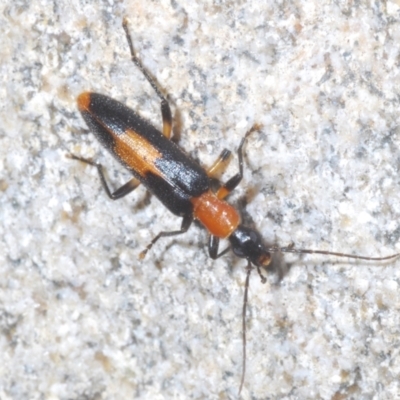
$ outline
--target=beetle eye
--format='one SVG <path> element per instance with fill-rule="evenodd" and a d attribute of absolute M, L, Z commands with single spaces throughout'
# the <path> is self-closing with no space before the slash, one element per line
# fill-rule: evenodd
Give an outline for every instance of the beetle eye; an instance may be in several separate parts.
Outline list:
<path fill-rule="evenodd" d="M 242 248 L 240 247 L 232 247 L 232 250 L 235 255 L 240 258 L 244 258 L 246 257 Z"/>

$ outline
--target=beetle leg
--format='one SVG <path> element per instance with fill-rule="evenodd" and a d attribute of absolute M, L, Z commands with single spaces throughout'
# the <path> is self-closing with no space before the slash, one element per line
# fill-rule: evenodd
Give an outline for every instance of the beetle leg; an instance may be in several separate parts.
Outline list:
<path fill-rule="evenodd" d="M 170 139 L 172 130 L 172 118 L 171 111 L 170 107 L 168 103 L 165 99 L 162 99 L 161 104 L 161 108 L 163 124 L 163 135 L 169 139 Z"/>
<path fill-rule="evenodd" d="M 238 150 L 238 160 L 239 172 L 227 181 L 224 185 L 220 187 L 216 194 L 219 199 L 223 199 L 237 187 L 243 177 L 243 147 L 246 140 L 249 135 L 255 131 L 260 129 L 260 125 L 254 125 L 245 135 L 241 141 Z"/>
<path fill-rule="evenodd" d="M 207 174 L 210 178 L 214 179 L 218 179 L 219 175 L 224 172 L 230 160 L 231 152 L 231 151 L 227 149 L 223 149 L 221 153 L 217 159 L 210 168 L 207 169 Z"/>
<path fill-rule="evenodd" d="M 171 135 L 172 129 L 172 116 L 170 107 L 167 101 L 163 95 L 155 82 L 154 78 L 149 74 L 143 65 L 140 59 L 135 54 L 133 46 L 131 37 L 129 32 L 127 19 L 124 18 L 123 23 L 123 28 L 125 32 L 129 47 L 131 55 L 131 60 L 139 69 L 150 84 L 160 99 L 161 101 L 161 109 L 163 124 L 163 135 L 169 139 Z"/>
<path fill-rule="evenodd" d="M 161 232 L 156 236 L 155 236 L 147 247 L 139 254 L 139 259 L 143 259 L 147 253 L 158 240 L 162 237 L 166 237 L 175 236 L 187 232 L 189 228 L 193 221 L 193 217 L 194 216 L 190 215 L 188 216 L 184 216 L 182 221 L 181 228 L 180 230 L 176 231 L 165 231 Z"/>
<path fill-rule="evenodd" d="M 221 252 L 218 255 L 219 239 L 219 238 L 215 236 L 211 235 L 209 237 L 208 245 L 208 249 L 210 258 L 215 259 L 216 259 L 222 256 L 227 253 L 230 249 L 230 246 L 229 246 Z"/>
<path fill-rule="evenodd" d="M 140 181 L 135 178 L 133 178 L 126 183 L 122 186 L 113 192 L 112 193 L 110 189 L 105 178 L 102 165 L 93 161 L 71 154 L 66 155 L 72 159 L 80 161 L 97 168 L 99 175 L 101 183 L 106 193 L 110 199 L 115 200 L 122 198 L 130 193 L 140 185 Z"/>

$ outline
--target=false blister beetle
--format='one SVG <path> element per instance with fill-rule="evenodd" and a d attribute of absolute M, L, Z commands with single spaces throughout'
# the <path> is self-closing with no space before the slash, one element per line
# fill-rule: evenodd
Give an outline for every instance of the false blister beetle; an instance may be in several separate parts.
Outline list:
<path fill-rule="evenodd" d="M 179 235 L 187 232 L 194 220 L 199 221 L 209 233 L 208 250 L 211 259 L 217 259 L 232 250 L 235 255 L 247 260 L 246 275 L 242 317 L 242 373 L 239 392 L 243 389 L 246 367 L 246 311 L 249 283 L 251 271 L 255 268 L 264 284 L 266 279 L 261 270 L 271 267 L 272 252 L 330 255 L 372 261 L 383 261 L 397 258 L 400 254 L 394 254 L 384 257 L 369 257 L 319 250 L 297 249 L 292 245 L 286 247 L 266 246 L 257 231 L 242 224 L 239 212 L 224 199 L 238 186 L 243 177 L 243 148 L 246 140 L 252 133 L 260 130 L 261 126 L 255 125 L 245 134 L 237 150 L 239 171 L 225 183 L 216 186 L 211 184 L 217 180 L 217 174 L 226 164 L 232 153 L 225 148 L 213 165 L 205 170 L 173 142 L 170 140 L 172 131 L 172 117 L 170 106 L 153 79 L 135 54 L 126 19 L 124 19 L 123 26 L 130 50 L 132 60 L 153 88 L 160 100 L 163 128 L 161 133 L 154 126 L 125 105 L 102 94 L 87 92 L 80 94 L 77 100 L 78 107 L 88 127 L 106 149 L 126 168 L 132 173 L 133 178 L 115 191 L 111 191 L 106 181 L 101 164 L 70 154 L 70 158 L 78 160 L 97 168 L 102 185 L 108 196 L 113 200 L 121 199 L 142 184 L 153 194 L 174 214 L 182 218 L 181 229 L 174 231 L 161 231 L 139 255 L 142 259 L 160 238 Z M 226 239 L 230 242 L 227 248 L 219 252 L 219 239 Z"/>

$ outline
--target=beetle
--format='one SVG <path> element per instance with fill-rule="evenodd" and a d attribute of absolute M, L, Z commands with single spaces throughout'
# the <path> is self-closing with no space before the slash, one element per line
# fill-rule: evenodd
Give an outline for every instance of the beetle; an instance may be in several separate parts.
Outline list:
<path fill-rule="evenodd" d="M 85 92 L 78 96 L 77 103 L 83 118 L 91 131 L 105 148 L 127 169 L 132 173 L 133 178 L 115 191 L 111 191 L 105 178 L 102 164 L 69 153 L 70 158 L 78 160 L 97 168 L 101 183 L 109 198 L 116 200 L 128 195 L 142 183 L 167 209 L 177 216 L 182 218 L 181 229 L 173 231 L 160 231 L 139 255 L 142 260 L 159 238 L 179 235 L 187 232 L 194 220 L 198 220 L 209 233 L 208 252 L 211 259 L 217 259 L 231 250 L 236 256 L 247 260 L 245 285 L 242 315 L 242 372 L 239 390 L 240 394 L 244 383 L 246 367 L 246 311 L 251 270 L 256 269 L 263 284 L 267 281 L 261 270 L 271 267 L 272 254 L 276 252 L 286 252 L 304 254 L 318 254 L 374 261 L 390 260 L 399 257 L 400 253 L 393 254 L 385 257 L 367 257 L 337 252 L 294 248 L 293 244 L 286 247 L 266 246 L 258 231 L 242 224 L 239 212 L 224 199 L 239 185 L 243 177 L 243 148 L 247 138 L 253 133 L 263 128 L 256 124 L 243 136 L 237 151 L 238 161 L 238 172 L 225 183 L 220 183 L 217 178 L 217 173 L 224 168 L 231 155 L 230 150 L 224 149 L 211 167 L 205 170 L 171 140 L 172 128 L 172 116 L 169 104 L 157 85 L 135 53 L 128 27 L 128 23 L 125 18 L 122 24 L 130 50 L 131 59 L 152 87 L 160 100 L 163 127 L 161 132 L 131 109 L 116 100 L 99 93 Z M 228 247 L 219 252 L 219 239 L 226 239 L 230 242 Z"/>

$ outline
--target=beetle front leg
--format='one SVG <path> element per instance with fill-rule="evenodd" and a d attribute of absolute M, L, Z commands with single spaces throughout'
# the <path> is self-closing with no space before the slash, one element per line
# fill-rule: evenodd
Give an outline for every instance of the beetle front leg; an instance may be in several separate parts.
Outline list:
<path fill-rule="evenodd" d="M 184 216 L 182 221 L 181 228 L 180 230 L 176 231 L 164 231 L 160 232 L 157 236 L 153 238 L 149 245 L 139 254 L 139 258 L 142 259 L 146 256 L 147 253 L 158 240 L 162 237 L 167 237 L 179 235 L 184 233 L 188 231 L 189 228 L 193 221 L 193 217 L 194 216 L 190 215 L 188 216 Z"/>
<path fill-rule="evenodd" d="M 216 259 L 222 256 L 227 253 L 230 249 L 230 246 L 229 246 L 221 252 L 218 255 L 219 239 L 219 238 L 215 236 L 211 235 L 209 237 L 208 245 L 208 249 L 210 258 L 215 259 Z"/>

